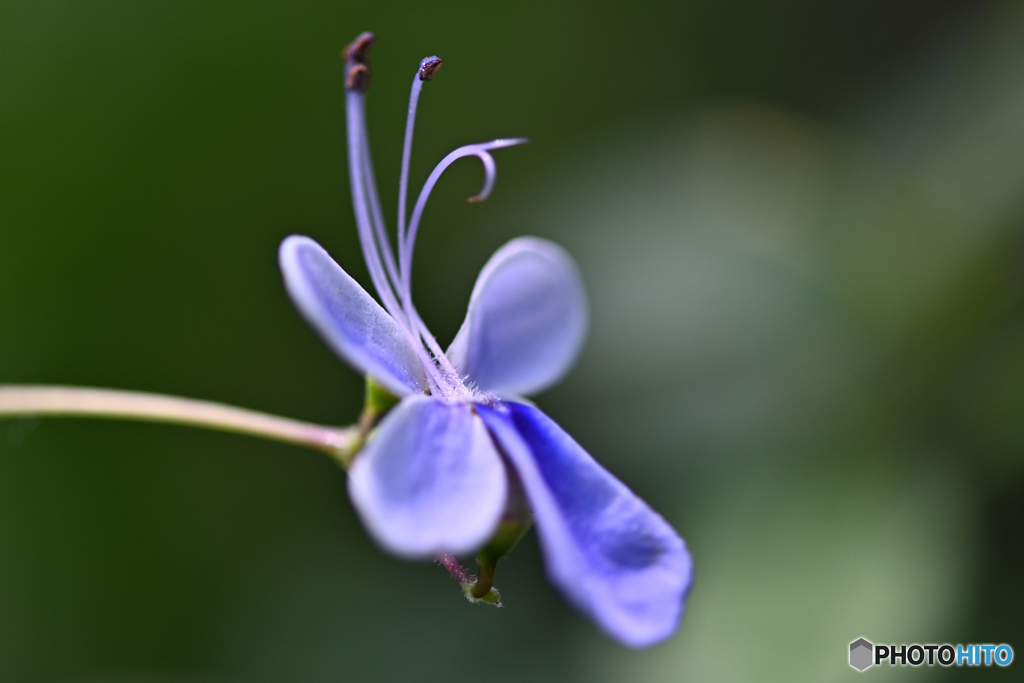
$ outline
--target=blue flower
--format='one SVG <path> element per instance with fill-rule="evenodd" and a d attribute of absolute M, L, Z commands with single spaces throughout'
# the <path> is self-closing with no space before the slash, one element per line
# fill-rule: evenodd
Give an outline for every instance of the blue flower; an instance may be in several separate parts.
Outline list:
<path fill-rule="evenodd" d="M 421 319 L 411 299 L 412 247 L 427 198 L 443 170 L 460 157 L 475 156 L 483 162 L 487 180 L 475 201 L 487 198 L 496 177 L 492 150 L 524 142 L 506 139 L 462 147 L 446 157 L 429 177 L 405 226 L 407 179 L 414 119 L 420 91 L 441 64 L 436 57 L 424 59 L 413 82 L 402 167 L 396 259 L 385 229 L 374 180 L 364 119 L 364 101 L 368 80 L 367 57 L 373 34 L 362 34 L 346 51 L 346 98 L 349 166 L 355 214 L 363 253 L 382 307 L 311 238 L 291 235 L 280 246 L 280 262 L 287 290 L 298 309 L 336 353 L 400 400 L 386 413 L 350 465 L 348 483 L 351 500 L 372 537 L 389 552 L 412 559 L 471 553 L 492 546 L 507 522 L 524 530 L 534 520 L 550 578 L 577 607 L 620 643 L 635 647 L 647 646 L 671 636 L 679 621 L 691 579 L 691 562 L 683 541 L 659 515 L 598 463 L 553 421 L 522 397 L 555 384 L 573 364 L 585 336 L 588 315 L 583 285 L 571 257 L 556 244 L 527 236 L 506 244 L 486 263 L 473 289 L 465 321 L 447 350 L 442 350 Z"/>

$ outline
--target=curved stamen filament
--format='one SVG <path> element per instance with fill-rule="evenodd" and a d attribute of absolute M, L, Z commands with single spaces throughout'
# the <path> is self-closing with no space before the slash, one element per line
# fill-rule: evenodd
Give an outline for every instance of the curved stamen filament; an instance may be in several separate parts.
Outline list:
<path fill-rule="evenodd" d="M 399 273 L 387 234 L 375 181 L 369 150 L 369 141 L 365 120 L 365 93 L 369 84 L 368 52 L 375 41 L 373 34 L 363 33 L 343 53 L 346 65 L 346 111 L 348 159 L 354 210 L 361 247 L 371 279 L 384 306 L 404 331 L 424 367 L 431 391 L 439 391 L 448 384 L 433 357 L 423 345 L 418 323 L 408 316 L 400 303 L 401 291 Z M 440 61 L 427 75 L 434 73 Z"/>
<path fill-rule="evenodd" d="M 442 371 L 453 378 L 457 378 L 458 374 L 420 316 L 412 303 L 411 298 L 408 302 L 407 313 L 412 315 L 412 323 L 416 328 L 420 336 L 438 361 Z"/>
<path fill-rule="evenodd" d="M 426 202 L 440 177 L 447 168 L 458 159 L 469 156 L 474 156 L 480 159 L 484 166 L 485 176 L 484 185 L 479 193 L 469 198 L 469 202 L 479 202 L 487 198 L 493 188 L 496 177 L 496 164 L 489 150 L 519 145 L 529 141 L 524 138 L 509 138 L 463 146 L 448 154 L 433 170 L 424 185 L 418 197 L 411 216 L 406 237 L 399 249 L 399 268 L 402 278 L 401 292 L 403 300 L 407 302 L 411 301 L 411 277 L 412 259 L 416 237 Z M 409 309 L 405 312 L 411 317 Z"/>
<path fill-rule="evenodd" d="M 365 102 L 362 93 L 348 91 L 346 97 L 349 168 L 354 210 L 360 242 L 371 279 L 385 307 L 392 316 L 400 320 L 401 308 L 385 274 L 378 248 L 373 232 L 366 176 L 366 164 L 363 159 L 364 153 L 363 135 L 365 128 Z"/>
<path fill-rule="evenodd" d="M 490 195 L 493 189 L 496 179 L 497 170 L 496 163 L 493 158 L 488 152 L 478 156 L 484 166 L 485 176 L 484 184 L 481 190 L 475 195 L 466 199 L 467 203 L 477 203 L 486 200 Z"/>
<path fill-rule="evenodd" d="M 362 150 L 364 178 L 374 233 L 377 241 L 378 249 L 383 258 L 383 262 L 389 281 L 395 292 L 401 293 L 400 278 L 392 248 L 389 240 L 375 181 L 367 131 L 364 125 L 363 131 Z"/>
<path fill-rule="evenodd" d="M 347 141 L 353 201 L 360 243 L 371 279 L 384 306 L 405 332 L 425 368 L 432 393 L 448 395 L 461 385 L 458 374 L 417 312 L 411 297 L 411 278 L 412 256 L 419 224 L 428 198 L 441 175 L 454 161 L 465 156 L 475 156 L 481 160 L 485 171 L 484 185 L 478 194 L 469 198 L 469 202 L 481 202 L 489 196 L 495 184 L 497 169 L 490 150 L 526 143 L 525 139 L 502 139 L 462 147 L 447 155 L 432 171 L 418 197 L 408 224 L 406 220 L 409 169 L 416 112 L 424 81 L 429 80 L 442 64 L 438 57 L 427 57 L 421 62 L 411 88 L 402 159 L 398 208 L 397 241 L 398 256 L 397 263 L 384 220 L 374 175 L 365 120 L 365 94 L 369 81 L 367 54 L 374 41 L 372 34 L 362 34 L 344 51 L 347 71 L 346 80 Z"/>
<path fill-rule="evenodd" d="M 367 153 L 365 122 L 365 98 L 361 92 L 351 89 L 346 92 L 347 128 L 349 168 L 354 210 L 361 246 L 370 276 L 384 306 L 406 332 L 426 371 L 432 391 L 437 391 L 445 384 L 434 361 L 423 346 L 418 331 L 414 329 L 393 291 L 380 255 L 381 249 L 390 249 L 388 244 L 379 244 L 375 232 L 374 225 L 378 225 L 386 240 L 375 184 L 366 176 L 373 171 L 365 160 Z"/>
<path fill-rule="evenodd" d="M 402 155 L 398 207 L 397 241 L 399 254 L 404 253 L 407 239 L 406 230 L 406 220 L 409 170 L 414 130 L 419 97 L 425 81 L 430 80 L 441 65 L 441 60 L 433 55 L 422 60 L 413 81 L 411 88 Z M 410 326 L 414 328 L 440 365 L 443 372 L 451 375 L 453 380 L 457 380 L 457 373 L 450 363 L 437 342 L 419 315 L 413 303 L 410 289 L 406 289 L 400 284 L 395 284 L 405 307 L 405 314 Z"/>
<path fill-rule="evenodd" d="M 422 60 L 411 85 L 401 164 L 398 210 L 397 241 L 399 257 L 399 271 L 402 275 L 402 283 L 396 286 L 403 306 L 406 319 L 434 356 L 443 372 L 457 382 L 458 374 L 419 315 L 412 300 L 411 291 L 411 264 L 416 232 L 426 199 L 437 179 L 447 166 L 462 155 L 457 150 L 445 158 L 428 181 L 429 187 L 421 194 L 411 221 L 411 230 L 407 231 L 406 219 L 409 170 L 417 109 L 424 82 L 430 79 L 441 65 L 441 60 L 434 56 Z M 497 140 L 492 142 L 471 146 L 484 165 L 485 181 L 482 190 L 467 201 L 474 202 L 482 201 L 488 197 L 493 188 L 496 177 L 496 165 L 488 150 L 520 143 L 526 140 Z"/>
<path fill-rule="evenodd" d="M 397 241 L 399 253 L 403 252 L 405 240 L 409 168 L 410 163 L 414 129 L 419 97 L 425 81 L 421 76 L 424 64 L 437 57 L 424 59 L 419 69 L 414 77 L 410 92 L 410 97 L 403 146 L 401 165 L 398 205 L 397 234 Z M 395 286 L 400 289 L 400 285 Z"/>

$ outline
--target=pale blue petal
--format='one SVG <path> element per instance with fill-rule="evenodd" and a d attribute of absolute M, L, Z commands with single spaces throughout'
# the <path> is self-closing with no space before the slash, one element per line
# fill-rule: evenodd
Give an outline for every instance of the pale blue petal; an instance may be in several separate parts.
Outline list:
<path fill-rule="evenodd" d="M 546 240 L 524 237 L 511 241 L 496 252 L 481 271 L 472 294 L 466 319 L 446 354 L 462 375 L 486 391 L 525 395 L 535 393 L 558 381 L 571 368 L 585 337 L 588 321 L 585 291 L 574 262 L 562 248 Z"/>
<path fill-rule="evenodd" d="M 407 558 L 427 558 L 439 553 L 459 554 L 477 550 L 486 543 L 494 532 L 506 502 L 508 485 L 505 467 L 482 421 L 468 404 L 448 405 L 435 398 L 414 396 L 403 399 L 384 419 L 376 433 L 349 469 L 349 494 L 371 536 L 388 551 Z"/>
<path fill-rule="evenodd" d="M 691 560 L 683 542 L 668 523 L 610 473 L 597 464 L 570 436 L 537 409 L 523 404 L 501 403 L 492 408 L 478 407 L 479 412 L 519 475 L 531 504 L 549 576 L 571 602 L 594 619 L 606 633 L 630 647 L 647 647 L 672 635 L 678 624 L 692 577 Z"/>
<path fill-rule="evenodd" d="M 408 336 L 394 319 L 311 238 L 292 234 L 283 241 L 279 250 L 279 260 L 287 291 L 297 308 L 333 350 L 358 371 L 369 374 L 393 394 L 400 396 L 423 392 L 426 387 L 425 370 Z"/>

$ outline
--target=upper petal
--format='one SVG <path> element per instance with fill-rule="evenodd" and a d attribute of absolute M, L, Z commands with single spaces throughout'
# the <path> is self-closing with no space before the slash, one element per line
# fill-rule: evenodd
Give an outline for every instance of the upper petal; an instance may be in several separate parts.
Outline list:
<path fill-rule="evenodd" d="M 448 405 L 435 398 L 413 396 L 402 400 L 384 419 L 376 433 L 349 469 L 349 494 L 370 534 L 387 550 L 407 558 L 429 557 L 439 553 L 459 554 L 479 549 L 493 534 L 505 505 L 508 485 L 505 467 L 483 423 L 468 404 Z"/>
<path fill-rule="evenodd" d="M 291 235 L 283 241 L 279 250 L 279 260 L 287 291 L 301 313 L 336 353 L 358 370 L 369 374 L 392 393 L 399 396 L 423 392 L 426 386 L 425 371 L 407 335 L 395 320 L 352 278 L 339 266 L 321 246 L 307 236 Z"/>
<path fill-rule="evenodd" d="M 590 615 L 608 634 L 627 646 L 644 647 L 667 638 L 676 629 L 692 576 L 692 563 L 683 541 L 663 519 L 616 478 L 595 462 L 570 436 L 537 409 L 523 404 L 505 403 L 478 410 L 520 476 L 531 504 L 550 578 L 578 608 Z"/>
<path fill-rule="evenodd" d="M 558 245 L 538 238 L 522 237 L 511 241 L 496 252 L 481 271 L 472 294 L 466 319 L 446 354 L 459 371 L 484 390 L 498 393 L 529 394 L 543 389 L 560 379 L 574 362 L 585 336 L 588 320 L 586 299 L 582 281 L 571 257 Z"/>

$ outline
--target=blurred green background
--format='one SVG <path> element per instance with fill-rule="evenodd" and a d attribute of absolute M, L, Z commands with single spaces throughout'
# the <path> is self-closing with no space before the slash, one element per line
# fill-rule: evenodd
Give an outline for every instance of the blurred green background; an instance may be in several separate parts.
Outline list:
<path fill-rule="evenodd" d="M 344 157 L 341 47 L 363 29 L 378 33 L 368 111 L 379 184 L 392 225 L 408 84 L 421 57 L 437 53 L 446 64 L 421 101 L 413 163 L 414 186 L 455 146 L 502 136 L 530 136 L 532 145 L 498 152 L 500 181 L 488 203 L 465 206 L 482 177 L 477 163 L 461 162 L 443 179 L 427 211 L 418 250 L 415 291 L 421 311 L 444 342 L 457 330 L 477 271 L 492 251 L 514 235 L 533 234 L 563 243 L 578 259 L 591 296 L 593 327 L 578 367 L 537 402 L 598 458 L 667 517 L 690 543 L 698 571 L 686 618 L 675 638 L 651 650 L 631 653 L 605 639 L 547 584 L 533 535 L 498 569 L 505 609 L 470 607 L 442 567 L 393 561 L 368 541 L 346 498 L 343 472 L 321 455 L 254 439 L 165 426 L 59 419 L 0 421 L 0 680 L 75 682 L 430 680 L 551 681 L 833 681 L 858 676 L 846 663 L 849 641 L 1009 643 L 1024 653 L 1024 23 L 1021 2 L 845 0 L 692 0 L 685 2 L 353 3 L 349 2 L 3 2 L 0 10 L 0 382 L 85 384 L 182 394 L 338 425 L 355 420 L 362 381 L 328 351 L 285 298 L 275 248 L 287 233 L 309 233 L 365 284 L 349 201 Z M 874 679 L 1011 680 L 1022 663 L 1008 669 L 874 669 Z"/>

